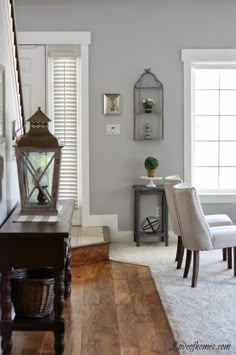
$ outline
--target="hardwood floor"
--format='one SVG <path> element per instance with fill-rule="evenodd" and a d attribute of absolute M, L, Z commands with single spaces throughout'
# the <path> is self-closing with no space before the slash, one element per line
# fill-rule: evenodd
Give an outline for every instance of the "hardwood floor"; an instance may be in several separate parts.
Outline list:
<path fill-rule="evenodd" d="M 65 355 L 144 355 L 159 354 L 163 355 L 174 354 L 167 349 L 175 342 L 159 297 L 156 290 L 148 268 L 134 265 L 107 261 L 73 268 L 72 283 L 72 292 L 71 299 L 66 303 L 65 310 L 66 331 L 65 336 Z M 13 336 L 13 355 L 46 355 L 53 354 L 53 334 L 49 332 L 15 332 Z"/>

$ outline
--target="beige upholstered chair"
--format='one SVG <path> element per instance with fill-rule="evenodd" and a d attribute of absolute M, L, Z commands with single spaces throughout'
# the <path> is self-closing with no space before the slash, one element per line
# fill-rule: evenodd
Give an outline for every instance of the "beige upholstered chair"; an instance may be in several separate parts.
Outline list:
<path fill-rule="evenodd" d="M 198 195 L 195 187 L 188 187 L 186 183 L 176 184 L 173 188 L 174 194 L 174 200 L 176 208 L 179 224 L 183 245 L 187 249 L 188 254 L 193 252 L 193 264 L 192 287 L 196 287 L 197 283 L 199 267 L 199 251 L 208 250 L 227 248 L 231 248 L 234 247 L 234 276 L 236 276 L 236 226 L 233 225 L 229 226 L 214 227 L 210 228 L 204 215 Z M 187 269 L 186 272 L 188 273 L 190 264 L 186 265 Z"/>
<path fill-rule="evenodd" d="M 169 176 L 164 179 L 164 185 L 167 202 L 171 220 L 173 231 L 178 237 L 177 249 L 176 253 L 177 269 L 181 269 L 184 251 L 181 237 L 181 233 L 175 206 L 173 192 L 173 186 L 182 182 L 181 178 L 176 175 L 174 176 Z M 215 215 L 205 215 L 206 220 L 210 227 L 223 226 L 231 225 L 233 224 L 231 220 L 227 215 L 223 214 L 219 214 Z M 232 269 L 231 254 L 231 249 L 229 250 L 228 267 Z M 223 249 L 223 260 L 226 260 L 226 249 Z"/>

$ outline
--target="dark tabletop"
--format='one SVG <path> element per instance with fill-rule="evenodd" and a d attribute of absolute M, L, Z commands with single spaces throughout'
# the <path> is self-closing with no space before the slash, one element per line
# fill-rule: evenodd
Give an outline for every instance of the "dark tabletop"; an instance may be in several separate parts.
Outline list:
<path fill-rule="evenodd" d="M 43 236 L 47 237 L 49 233 L 52 237 L 58 237 L 58 236 L 66 238 L 68 237 L 68 232 L 71 226 L 71 221 L 74 208 L 74 200 L 61 200 L 58 204 L 63 206 L 62 213 L 58 222 L 13 222 L 16 218 L 20 211 L 20 203 L 15 210 L 9 218 L 5 223 L 0 230 L 0 239 L 5 238 L 14 238 L 23 236 L 25 237 L 27 233 L 27 238 L 43 238 Z"/>

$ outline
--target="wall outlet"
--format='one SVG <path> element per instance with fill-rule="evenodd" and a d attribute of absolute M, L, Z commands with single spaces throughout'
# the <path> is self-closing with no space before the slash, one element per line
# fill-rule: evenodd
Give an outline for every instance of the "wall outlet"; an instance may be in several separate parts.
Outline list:
<path fill-rule="evenodd" d="M 120 135 L 120 124 L 113 124 L 115 125 L 110 124 L 106 124 L 106 135 Z"/>
<path fill-rule="evenodd" d="M 161 207 L 157 206 L 156 209 L 156 216 L 159 217 L 161 216 Z"/>

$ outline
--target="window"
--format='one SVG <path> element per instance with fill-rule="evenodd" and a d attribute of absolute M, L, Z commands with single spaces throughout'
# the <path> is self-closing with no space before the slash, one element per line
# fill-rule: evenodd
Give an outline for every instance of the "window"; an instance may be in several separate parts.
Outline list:
<path fill-rule="evenodd" d="M 78 115 L 78 102 L 79 92 L 78 94 L 79 61 L 79 57 L 59 57 L 61 56 L 51 58 L 52 84 L 52 105 L 54 134 L 64 146 L 62 150 L 61 171 L 60 176 L 59 199 L 73 198 L 75 200 L 77 208 L 78 194 Z"/>
<path fill-rule="evenodd" d="M 184 63 L 184 178 L 186 182 L 194 184 L 198 189 L 200 194 L 208 196 L 206 199 L 202 198 L 202 202 L 236 202 L 236 50 L 232 49 L 230 50 L 182 50 L 182 59 Z M 212 196 L 219 196 L 213 199 Z"/>
<path fill-rule="evenodd" d="M 227 190 L 236 190 L 236 92 L 236 68 L 217 68 L 209 66 L 209 68 L 194 67 L 193 98 L 193 109 L 194 131 L 193 137 L 194 141 L 193 172 L 193 181 L 199 189 L 208 190 L 212 189 Z"/>

